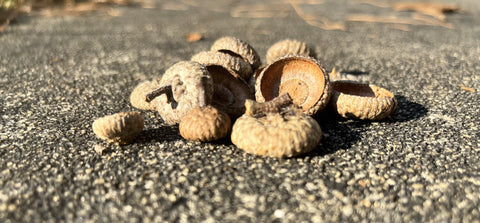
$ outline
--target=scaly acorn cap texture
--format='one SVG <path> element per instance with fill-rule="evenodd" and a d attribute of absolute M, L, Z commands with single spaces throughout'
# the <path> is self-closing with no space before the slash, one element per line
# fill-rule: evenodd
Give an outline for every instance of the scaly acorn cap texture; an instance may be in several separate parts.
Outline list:
<path fill-rule="evenodd" d="M 314 58 L 296 55 L 287 55 L 279 58 L 264 68 L 256 80 L 255 85 L 255 97 L 258 102 L 263 102 L 268 101 L 284 93 L 288 92 L 293 99 L 294 104 L 300 106 L 306 114 L 313 115 L 325 108 L 331 96 L 331 91 L 329 77 L 324 68 L 319 61 Z"/>
<path fill-rule="evenodd" d="M 192 56 L 191 60 L 198 62 L 205 65 L 209 65 L 214 64 L 222 66 L 228 68 L 232 70 L 241 77 L 245 80 L 248 80 L 252 75 L 252 69 L 250 65 L 241 58 L 235 57 L 229 54 L 218 51 L 203 51 Z"/>
<path fill-rule="evenodd" d="M 350 81 L 336 81 L 332 83 L 333 95 L 330 101 L 329 106 L 337 113 L 344 118 L 348 118 L 368 120 L 379 120 L 389 116 L 397 107 L 397 101 L 393 93 L 383 88 L 373 85 L 358 83 Z"/>
<path fill-rule="evenodd" d="M 311 117 L 303 113 L 302 111 L 291 106 L 283 109 L 278 113 L 271 113 L 261 116 L 251 116 L 246 114 L 237 119 L 233 126 L 231 136 L 232 143 L 241 149 L 248 153 L 261 156 L 285 158 L 300 155 L 311 151 L 320 143 L 322 136 L 322 132 L 318 123 Z"/>
<path fill-rule="evenodd" d="M 94 121 L 92 127 L 94 132 L 98 137 L 111 143 L 114 143 L 118 145 L 124 145 L 129 143 L 143 130 L 144 126 L 144 119 L 140 112 L 122 112 L 102 117 Z"/>
<path fill-rule="evenodd" d="M 244 104 L 246 99 L 252 99 L 253 97 L 252 90 L 248 84 L 248 83 L 231 70 L 225 67 L 218 65 L 206 65 L 206 67 L 211 76 L 213 80 L 214 86 L 214 93 L 212 101 L 212 105 L 221 110 L 227 113 L 231 118 L 233 120 L 237 118 L 243 114 L 245 110 Z"/>
<path fill-rule="evenodd" d="M 194 61 L 180 61 L 165 71 L 160 82 L 161 87 L 170 85 L 173 97 L 173 101 L 169 100 L 166 94 L 159 95 L 157 109 L 162 118 L 167 124 L 172 125 L 179 123 L 183 116 L 185 116 L 191 109 L 207 105 L 211 103 L 214 89 L 213 84 L 213 80 L 205 67 L 199 63 Z"/>
<path fill-rule="evenodd" d="M 241 58 L 251 65 L 252 70 L 256 70 L 261 64 L 261 60 L 258 54 L 253 47 L 244 41 L 234 37 L 226 36 L 216 40 L 211 47 L 211 51 L 218 51 L 231 54 L 232 55 L 237 56 Z"/>
<path fill-rule="evenodd" d="M 274 44 L 267 50 L 266 58 L 267 60 L 267 64 L 269 64 L 273 62 L 278 58 L 291 54 L 292 55 L 297 55 L 313 57 L 313 58 L 316 56 L 314 50 L 309 47 L 306 43 L 298 40 L 289 39 L 285 39 Z"/>
<path fill-rule="evenodd" d="M 130 103 L 131 103 L 133 107 L 143 110 L 156 110 L 156 107 L 158 98 L 157 98 L 150 102 L 145 101 L 145 95 L 150 92 L 160 87 L 160 81 L 159 79 L 155 79 L 151 81 L 145 81 L 141 83 L 140 83 L 135 87 L 130 96 Z"/>
<path fill-rule="evenodd" d="M 227 136 L 231 129 L 232 125 L 231 120 L 227 114 L 216 108 L 210 105 L 198 108 L 192 109 L 188 114 L 183 117 L 179 125 L 180 135 L 187 140 L 204 142 L 217 140 Z"/>

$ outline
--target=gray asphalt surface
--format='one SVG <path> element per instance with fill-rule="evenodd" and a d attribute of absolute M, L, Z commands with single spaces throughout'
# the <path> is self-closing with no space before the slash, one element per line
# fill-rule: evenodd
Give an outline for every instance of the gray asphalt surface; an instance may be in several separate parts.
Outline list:
<path fill-rule="evenodd" d="M 322 222 L 479 222 L 480 218 L 480 96 L 480 3 L 475 0 L 456 1 L 465 10 L 447 16 L 447 20 L 454 28 L 430 25 L 396 25 L 382 23 L 346 22 L 346 31 L 328 31 L 309 25 L 290 8 L 283 18 L 233 18 L 226 7 L 209 11 L 210 5 L 175 4 L 159 1 L 154 9 L 134 7 L 114 7 L 121 14 L 114 17 L 101 13 L 80 17 L 21 17 L 0 34 L 0 222 Z M 179 136 L 178 127 L 165 125 L 159 115 L 153 112 L 142 112 L 147 121 L 145 129 L 134 144 L 121 147 L 111 146 L 94 136 L 91 125 L 96 118 L 118 112 L 136 110 L 128 102 L 129 93 L 139 82 L 160 76 L 170 66 L 210 47 L 214 40 L 225 35 L 239 37 L 254 46 L 265 61 L 266 49 L 275 42 L 287 38 L 300 39 L 314 46 L 319 58 L 328 70 L 335 68 L 345 74 L 360 75 L 363 79 L 393 91 L 398 99 L 398 110 L 387 121 L 373 122 L 345 120 L 326 114 L 317 118 L 324 133 L 322 142 L 315 151 L 301 157 L 289 159 L 262 158 L 246 154 L 237 148 L 227 139 L 205 144 L 188 142 Z M 341 20 L 346 8 L 375 14 L 379 8 L 345 1 L 348 7 L 335 3 L 327 12 L 344 12 L 334 19 Z M 190 43 L 185 40 L 185 34 L 199 31 L 206 39 Z"/>

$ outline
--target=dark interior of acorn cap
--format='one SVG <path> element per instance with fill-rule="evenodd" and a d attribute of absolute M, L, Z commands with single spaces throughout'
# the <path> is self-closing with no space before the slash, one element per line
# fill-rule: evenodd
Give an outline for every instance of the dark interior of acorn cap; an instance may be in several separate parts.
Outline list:
<path fill-rule="evenodd" d="M 370 86 L 371 85 L 358 83 L 346 82 L 336 81 L 331 84 L 333 90 L 344 94 L 352 95 L 366 97 L 376 97 L 376 95 L 374 91 Z"/>
<path fill-rule="evenodd" d="M 244 105 L 245 99 L 249 98 L 250 90 L 249 85 L 237 76 L 234 72 L 223 67 L 219 65 L 207 65 L 206 67 L 208 71 L 212 77 L 214 84 L 214 92 L 213 101 L 217 103 L 225 106 L 238 107 L 243 107 Z"/>
<path fill-rule="evenodd" d="M 266 101 L 268 101 L 284 93 L 289 93 L 295 104 L 301 106 L 303 110 L 307 110 L 315 105 L 319 100 L 323 94 L 325 86 L 325 74 L 316 62 L 302 57 L 288 57 L 276 61 L 263 70 L 263 75 L 261 80 L 261 92 Z"/>

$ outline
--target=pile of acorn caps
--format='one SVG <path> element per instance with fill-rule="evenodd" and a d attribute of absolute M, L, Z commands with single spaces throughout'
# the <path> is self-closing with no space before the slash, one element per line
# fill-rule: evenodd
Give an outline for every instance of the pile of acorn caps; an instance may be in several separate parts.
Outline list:
<path fill-rule="evenodd" d="M 291 157 L 311 151 L 321 142 L 322 130 L 316 120 L 310 117 L 327 108 L 346 118 L 369 120 L 379 120 L 388 116 L 395 110 L 397 103 L 393 93 L 383 88 L 373 85 L 341 80 L 332 81 L 322 64 L 315 57 L 314 51 L 303 42 L 289 39 L 275 43 L 267 51 L 267 65 L 262 66 L 259 55 L 248 43 L 233 37 L 224 37 L 215 41 L 209 51 L 200 52 L 192 57 L 190 61 L 182 61 L 173 65 L 159 78 L 138 84 L 129 97 L 133 106 L 142 110 L 157 110 L 166 124 L 173 125 L 179 124 L 180 135 L 187 140 L 204 142 L 217 140 L 230 135 L 232 143 L 248 153 L 264 156 L 277 157 Z M 98 137 L 120 145 L 130 143 L 144 128 L 144 120 L 140 112 L 123 112 L 97 119 L 93 124 L 93 130 Z"/>

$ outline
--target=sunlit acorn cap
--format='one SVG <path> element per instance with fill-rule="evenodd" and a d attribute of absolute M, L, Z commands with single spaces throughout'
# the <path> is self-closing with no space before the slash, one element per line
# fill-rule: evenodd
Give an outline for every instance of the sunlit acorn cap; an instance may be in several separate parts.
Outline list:
<path fill-rule="evenodd" d="M 213 95 L 213 80 L 204 65 L 194 61 L 182 61 L 175 64 L 165 71 L 160 82 L 161 87 L 170 85 L 173 97 L 173 101 L 168 100 L 167 94 L 163 94 L 159 96 L 157 110 L 165 122 L 170 125 L 179 123 L 182 117 L 186 115 L 191 109 L 206 105 L 211 103 Z"/>
<path fill-rule="evenodd" d="M 256 70 L 261 64 L 261 60 L 258 54 L 253 47 L 248 44 L 248 43 L 244 41 L 234 37 L 226 36 L 216 40 L 211 47 L 211 51 L 218 51 L 230 54 L 241 58 L 250 64 L 252 68 L 252 70 Z"/>
<path fill-rule="evenodd" d="M 192 61 L 196 61 L 202 64 L 214 64 L 222 66 L 230 69 L 236 73 L 245 80 L 249 80 L 252 75 L 252 67 L 246 62 L 242 58 L 235 57 L 229 54 L 218 51 L 204 51 L 194 55 L 191 59 Z"/>
<path fill-rule="evenodd" d="M 295 55 L 315 57 L 315 55 L 314 50 L 309 47 L 306 43 L 298 40 L 290 39 L 287 39 L 277 42 L 270 47 L 267 51 L 266 60 L 267 58 L 267 64 L 269 64 L 273 62 L 278 58 L 282 57 L 286 55 Z"/>
<path fill-rule="evenodd" d="M 397 107 L 397 101 L 393 93 L 383 88 L 373 85 L 353 82 L 351 81 L 336 81 L 331 84 L 333 92 L 333 95 L 330 101 L 330 107 L 341 116 L 347 118 L 371 120 L 379 120 L 389 116 Z"/>
<path fill-rule="evenodd" d="M 246 114 L 237 119 L 233 126 L 231 136 L 232 143 L 241 149 L 248 153 L 261 156 L 285 158 L 297 156 L 311 151 L 317 147 L 321 140 L 322 136 L 322 132 L 320 126 L 313 118 L 306 114 L 302 110 L 289 107 L 278 113 L 270 113 L 263 116 L 251 116 Z"/>
<path fill-rule="evenodd" d="M 122 145 L 130 143 L 143 129 L 144 125 L 144 119 L 140 112 L 122 112 L 111 115 L 105 116 L 95 120 L 92 126 L 94 132 L 98 137 L 111 143 Z"/>
<path fill-rule="evenodd" d="M 231 120 L 227 114 L 216 108 L 210 105 L 198 108 L 192 109 L 188 114 L 183 117 L 179 125 L 179 130 L 182 137 L 188 140 L 204 142 L 217 140 L 227 136 L 231 129 L 232 125 Z"/>
<path fill-rule="evenodd" d="M 300 106 L 306 114 L 312 115 L 325 108 L 331 95 L 329 78 L 323 66 L 316 59 L 309 57 L 294 55 L 287 55 L 278 59 L 264 68 L 257 79 L 255 85 L 255 96 L 257 101 L 261 102 L 268 101 L 284 93 L 288 92 L 293 99 L 294 104 Z"/>
<path fill-rule="evenodd" d="M 145 101 L 145 95 L 157 88 L 160 87 L 160 81 L 157 79 L 155 79 L 151 81 L 145 81 L 138 84 L 134 89 L 130 95 L 130 103 L 131 103 L 133 107 L 143 110 L 156 110 L 156 107 L 158 98 L 157 98 L 150 102 Z"/>
<path fill-rule="evenodd" d="M 214 89 L 212 101 L 212 105 L 225 112 L 230 115 L 231 119 L 236 119 L 244 113 L 245 109 L 245 100 L 253 98 L 252 91 L 250 87 L 247 82 L 236 74 L 236 73 L 229 69 L 219 65 L 211 64 L 206 66 L 206 68 L 213 79 Z"/>

